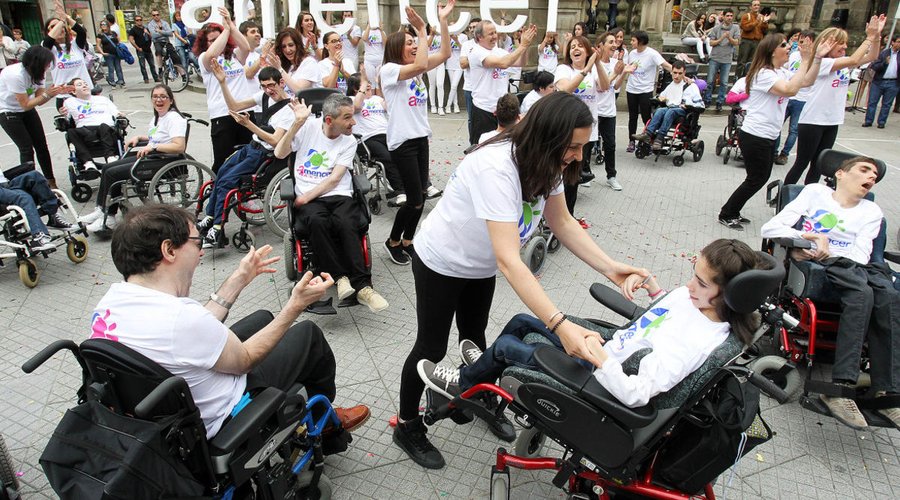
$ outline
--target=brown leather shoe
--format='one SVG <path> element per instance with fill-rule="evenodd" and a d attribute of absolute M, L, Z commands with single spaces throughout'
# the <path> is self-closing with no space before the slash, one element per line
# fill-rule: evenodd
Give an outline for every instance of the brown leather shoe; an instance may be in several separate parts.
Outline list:
<path fill-rule="evenodd" d="M 370 418 L 370 411 L 368 407 L 364 405 L 358 405 L 349 408 L 335 407 L 334 410 L 340 421 L 345 431 L 353 431 L 358 428 Z"/>

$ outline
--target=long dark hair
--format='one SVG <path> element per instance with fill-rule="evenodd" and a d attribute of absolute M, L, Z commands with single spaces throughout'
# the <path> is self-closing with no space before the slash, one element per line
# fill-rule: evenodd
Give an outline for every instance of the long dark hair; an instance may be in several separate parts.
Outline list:
<path fill-rule="evenodd" d="M 746 75 L 746 93 L 749 95 L 753 82 L 758 72 L 765 68 L 774 69 L 773 59 L 774 51 L 785 39 L 784 35 L 780 33 L 773 33 L 765 36 L 759 43 L 755 52 L 751 63 Z"/>
<path fill-rule="evenodd" d="M 314 27 L 313 32 L 317 40 L 320 33 L 314 16 L 310 12 L 306 11 L 302 11 L 296 19 L 294 28 L 303 35 L 302 22 L 304 17 L 309 15 L 313 22 Z"/>
<path fill-rule="evenodd" d="M 403 64 L 403 52 L 406 42 L 407 31 L 402 31 L 391 33 L 384 42 L 384 54 L 383 63 L 390 63 Z"/>
<path fill-rule="evenodd" d="M 562 161 L 571 143 L 574 129 L 593 126 L 594 119 L 589 108 L 578 98 L 566 92 L 554 92 L 538 100 L 520 122 L 508 128 L 482 145 L 506 141 L 510 142 L 513 153 L 513 157 L 519 172 L 523 201 L 531 202 L 539 198 L 546 198 L 559 183 L 561 173 L 565 184 L 575 184 L 580 177 L 581 163 L 574 161 L 561 171 Z"/>
<path fill-rule="evenodd" d="M 170 87 L 164 84 L 160 83 L 154 86 L 151 90 L 150 94 L 152 99 L 153 92 L 158 89 L 164 89 L 168 96 L 170 103 L 170 107 L 169 112 L 173 111 L 177 113 L 182 116 L 176 105 L 175 98 L 174 94 Z M 153 109 L 154 117 L 154 124 L 158 124 L 159 116 L 155 108 Z"/>
<path fill-rule="evenodd" d="M 276 35 L 275 42 L 275 52 L 279 57 L 283 69 L 288 72 L 294 71 L 308 54 L 306 47 L 303 42 L 303 38 L 301 32 L 294 28 L 287 27 L 282 30 Z M 286 38 L 290 38 L 294 43 L 296 48 L 295 51 L 294 61 L 287 58 L 282 51 L 282 43 Z"/>
<path fill-rule="evenodd" d="M 49 49 L 39 45 L 35 45 L 28 48 L 22 56 L 20 61 L 25 71 L 31 78 L 35 84 L 43 84 L 48 65 L 53 64 L 55 57 Z"/>
<path fill-rule="evenodd" d="M 49 37 L 50 28 L 50 24 L 55 20 L 65 24 L 64 30 L 65 44 L 65 52 L 68 53 L 71 51 L 71 46 L 72 38 L 69 33 L 69 29 L 67 25 L 67 21 L 58 19 L 54 17 L 49 19 L 45 23 L 45 31 Z M 54 39 L 53 43 L 56 48 L 61 51 L 59 43 Z"/>
<path fill-rule="evenodd" d="M 330 57 L 329 51 L 327 50 L 328 40 L 332 35 L 340 37 L 335 31 L 330 31 L 323 36 L 322 59 L 326 59 Z"/>
<path fill-rule="evenodd" d="M 736 276 L 745 271 L 761 267 L 760 260 L 757 255 L 747 244 L 735 239 L 717 239 L 702 249 L 700 253 L 715 274 L 712 280 L 719 288 L 720 293 L 712 301 L 716 313 L 722 321 L 729 323 L 732 331 L 744 344 L 749 345 L 752 339 L 754 331 L 758 325 L 758 317 L 753 313 L 739 313 L 728 307 L 722 295 L 727 284 Z"/>

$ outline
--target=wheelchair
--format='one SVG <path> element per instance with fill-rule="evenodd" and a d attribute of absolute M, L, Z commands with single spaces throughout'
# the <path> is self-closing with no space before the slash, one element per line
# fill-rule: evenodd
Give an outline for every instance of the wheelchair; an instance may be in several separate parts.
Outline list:
<path fill-rule="evenodd" d="M 369 209 L 373 215 L 380 215 L 383 210 L 383 204 L 396 197 L 397 193 L 390 187 L 387 178 L 384 164 L 376 159 L 372 156 L 369 149 L 359 134 L 353 134 L 358 143 L 357 153 L 353 161 L 353 170 L 356 175 L 365 175 L 372 186 L 373 194 L 367 201 Z"/>
<path fill-rule="evenodd" d="M 657 162 L 661 155 L 673 155 L 672 161 L 674 166 L 679 167 L 683 165 L 685 154 L 690 150 L 694 162 L 699 162 L 703 155 L 705 146 L 703 140 L 698 140 L 700 130 L 699 117 L 705 110 L 705 108 L 688 106 L 684 117 L 675 120 L 672 127 L 662 139 L 662 148 L 653 152 L 650 142 L 640 141 L 635 144 L 635 155 L 639 160 L 654 154 Z M 653 113 L 662 103 L 656 99 L 652 99 L 651 104 Z M 649 125 L 649 121 L 645 126 L 644 132 Z"/>
<path fill-rule="evenodd" d="M 340 427 L 340 422 L 327 398 L 317 394 L 306 400 L 304 387 L 297 383 L 287 393 L 271 386 L 257 393 L 225 423 L 213 438 L 207 440 L 206 429 L 184 378 L 174 376 L 151 360 L 121 343 L 103 338 L 84 340 L 80 345 L 70 340 L 59 340 L 49 345 L 21 366 L 25 373 L 31 373 L 60 350 L 70 350 L 82 369 L 82 385 L 77 391 L 78 405 L 66 414 L 41 457 L 41 462 L 53 489 L 65 499 L 84 498 L 197 498 L 222 499 L 331 498 L 330 479 L 322 473 L 325 453 L 344 451 L 353 438 Z M 338 434 L 323 445 L 322 431 L 329 424 L 336 426 Z M 82 421 L 72 433 L 67 421 L 74 413 Z M 133 460 L 138 453 L 153 447 L 156 454 Z M 171 470 L 165 477 L 150 477 L 148 471 L 159 474 Z M 108 455 L 114 450 L 129 448 L 127 453 Z M 103 434 L 113 434 L 112 445 Z M 312 416 L 313 407 L 319 416 Z"/>
<path fill-rule="evenodd" d="M 86 182 L 98 179 L 101 175 L 100 170 L 86 170 L 81 162 L 77 157 L 74 145 L 69 140 L 68 131 L 76 128 L 73 120 L 66 116 L 55 116 L 54 123 L 56 130 L 64 134 L 69 152 L 69 164 L 67 170 L 72 187 L 70 191 L 71 196 L 76 202 L 84 203 L 90 200 L 93 194 L 93 187 Z M 124 147 L 127 130 L 130 126 L 129 118 L 123 116 L 117 116 L 113 129 L 116 135 L 116 140 L 118 147 L 118 156 L 121 157 L 125 151 Z M 102 145 L 97 141 L 87 145 L 93 157 L 103 157 Z M 100 163 L 106 163 L 104 158 Z"/>
<path fill-rule="evenodd" d="M 59 247 L 65 246 L 67 257 L 74 263 L 78 264 L 86 260 L 88 253 L 87 231 L 84 223 L 78 223 L 77 229 L 63 230 L 48 228 L 51 232 L 50 236 L 55 247 L 51 249 L 35 251 L 28 245 L 32 237 L 30 228 L 23 209 L 15 205 L 0 205 L 0 267 L 5 267 L 4 260 L 14 260 L 18 269 L 20 281 L 28 288 L 35 288 L 41 276 L 34 259 L 39 256 L 46 258 Z M 53 191 L 59 201 L 59 209 L 69 214 L 70 220 L 76 220 L 77 216 L 67 196 L 59 189 Z M 10 179 L 21 173 L 34 169 L 34 164 L 30 162 L 8 170 L 4 174 L 6 178 Z"/>
<path fill-rule="evenodd" d="M 750 383 L 782 401 L 784 395 L 779 388 L 747 367 L 749 350 L 733 335 L 715 349 L 701 367 L 669 391 L 656 396 L 645 407 L 627 408 L 602 387 L 590 371 L 556 347 L 540 346 L 533 355 L 542 372 L 511 366 L 505 370 L 498 385 L 479 383 L 451 401 L 426 388 L 425 422 L 430 425 L 448 417 L 458 424 L 470 422 L 474 414 L 489 421 L 509 407 L 523 428 L 516 440 L 513 453 L 499 447 L 491 470 L 490 495 L 492 499 L 510 499 L 510 468 L 557 471 L 552 483 L 559 488 L 566 488 L 570 498 L 646 498 L 714 498 L 712 484 L 717 476 L 756 445 L 771 438 L 772 432 L 754 409 L 750 428 L 742 424 L 736 431 L 754 435 L 744 446 L 715 452 L 704 450 L 704 460 L 719 459 L 720 468 L 706 469 L 703 476 L 679 477 L 672 465 L 700 444 L 704 427 L 712 426 L 709 408 L 721 397 L 730 378 Z M 772 256 L 759 252 L 771 268 L 748 271 L 734 278 L 725 289 L 724 298 L 731 308 L 745 313 L 760 311 L 762 320 L 753 342 L 786 321 L 795 322 L 784 311 L 768 302 L 769 295 L 783 278 L 784 272 Z M 633 322 L 646 311 L 625 299 L 614 289 L 595 283 L 590 290 L 595 299 Z M 561 458 L 542 456 L 541 450 L 548 437 L 564 449 Z M 502 400 L 497 410 L 489 410 L 481 403 L 483 393 L 498 397 Z M 639 351 L 624 364 L 626 372 L 636 371 L 642 356 Z M 548 343 L 540 334 L 529 334 L 524 340 L 529 343 Z M 589 321 L 618 329 L 622 328 L 597 320 Z M 752 408 L 753 401 L 746 400 L 747 408 Z"/>
<path fill-rule="evenodd" d="M 769 354 L 754 361 L 754 369 L 784 389 L 791 400 L 799 399 L 802 407 L 827 416 L 832 415 L 818 397 L 810 397 L 811 393 L 854 399 L 870 426 L 894 427 L 891 422 L 874 410 L 884 407 L 898 406 L 900 397 L 892 396 L 879 398 L 880 404 L 873 401 L 875 395 L 867 371 L 868 361 L 867 348 L 863 348 L 863 366 L 856 388 L 848 388 L 818 379 L 822 371 L 818 366 L 831 362 L 836 345 L 836 335 L 841 312 L 840 297 L 829 283 L 823 266 L 813 261 L 794 261 L 788 254 L 795 248 L 811 248 L 810 242 L 802 239 L 779 238 L 763 240 L 762 249 L 781 261 L 786 269 L 786 279 L 779 287 L 778 301 L 783 308 L 799 319 L 798 326 L 776 332 L 766 350 Z M 767 201 L 778 213 L 803 190 L 804 185 L 784 185 L 780 179 L 769 184 L 767 188 Z M 842 162 L 858 155 L 834 150 L 824 150 L 815 163 L 832 187 L 834 174 Z M 887 230 L 886 222 L 882 221 L 881 231 L 873 243 L 872 263 L 889 261 L 900 264 L 900 253 L 885 251 Z M 886 174 L 887 166 L 878 159 L 879 181 Z M 894 286 L 900 290 L 900 273 L 894 273 Z M 797 368 L 802 366 L 806 372 L 804 379 Z M 865 198 L 874 201 L 874 196 L 871 191 Z"/>
<path fill-rule="evenodd" d="M 715 150 L 716 156 L 721 156 L 723 163 L 727 165 L 732 156 L 739 161 L 743 159 L 738 137 L 746 112 L 739 104 L 735 104 L 731 108 L 724 131 L 718 136 Z"/>

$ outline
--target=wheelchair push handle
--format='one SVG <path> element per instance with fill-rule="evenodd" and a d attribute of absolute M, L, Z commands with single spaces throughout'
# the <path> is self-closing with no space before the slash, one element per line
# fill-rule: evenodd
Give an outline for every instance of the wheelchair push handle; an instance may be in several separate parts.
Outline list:
<path fill-rule="evenodd" d="M 768 395 L 773 398 L 781 404 L 782 404 L 788 401 L 788 395 L 783 389 L 767 378 L 759 373 L 755 372 L 750 372 L 749 377 L 749 381 L 755 386 Z"/>
<path fill-rule="evenodd" d="M 73 340 L 57 340 L 46 347 L 23 364 L 21 368 L 27 374 L 31 373 L 58 352 L 64 349 L 68 349 L 75 355 L 79 362 L 83 366 L 78 349 L 78 345 Z"/>
<path fill-rule="evenodd" d="M 189 393 L 190 390 L 185 380 L 181 377 L 175 377 L 173 376 L 166 379 L 136 405 L 134 410 L 136 418 L 145 419 L 149 419 L 153 414 L 154 409 L 171 394 L 176 393 Z M 195 408 L 188 408 L 188 411 L 193 411 Z"/>

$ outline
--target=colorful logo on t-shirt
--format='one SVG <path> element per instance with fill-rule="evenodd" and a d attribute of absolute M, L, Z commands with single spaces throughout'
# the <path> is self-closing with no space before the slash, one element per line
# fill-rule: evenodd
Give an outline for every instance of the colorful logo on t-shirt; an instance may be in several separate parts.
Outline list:
<path fill-rule="evenodd" d="M 798 59 L 789 64 L 788 68 L 792 73 L 796 73 L 799 69 L 801 64 L 801 61 L 802 60 Z"/>
<path fill-rule="evenodd" d="M 441 39 L 437 37 L 433 38 L 431 43 L 429 47 L 429 53 L 433 53 L 440 49 L 441 47 Z"/>
<path fill-rule="evenodd" d="M 35 94 L 35 88 L 33 87 L 28 87 L 30 88 L 26 88 L 26 94 L 29 98 L 30 97 Z"/>
<path fill-rule="evenodd" d="M 451 38 L 450 42 L 451 48 L 451 50 L 455 51 L 459 51 L 461 49 L 461 45 L 457 42 L 457 40 Z"/>
<path fill-rule="evenodd" d="M 834 73 L 834 78 L 831 85 L 834 88 L 844 86 L 849 86 L 850 82 L 850 72 L 849 68 L 844 68 L 839 70 Z"/>
<path fill-rule="evenodd" d="M 382 45 L 382 40 L 380 35 L 372 33 L 371 32 L 366 41 L 367 45 L 371 47 L 371 46 Z"/>
<path fill-rule="evenodd" d="M 416 79 L 411 79 L 408 87 L 410 92 L 412 93 L 408 100 L 408 105 L 412 107 L 423 105 L 427 107 L 427 89 L 424 83 Z"/>
<path fill-rule="evenodd" d="M 555 52 L 552 47 L 548 44 L 549 45 L 545 45 L 544 50 L 543 48 L 542 55 L 546 58 L 551 58 L 556 57 L 557 54 Z"/>
<path fill-rule="evenodd" d="M 217 59 L 217 61 L 224 71 L 226 75 L 226 78 L 233 78 L 239 75 L 243 77 L 245 75 L 243 67 L 234 60 L 232 59 L 226 59 L 221 54 Z"/>
<path fill-rule="evenodd" d="M 327 152 L 320 152 L 311 148 L 306 155 L 305 161 L 301 163 L 297 173 L 298 175 L 312 178 L 321 179 L 329 176 L 333 168 L 330 164 L 330 160 L 327 156 Z"/>
<path fill-rule="evenodd" d="M 653 308 L 642 316 L 625 331 L 619 338 L 617 349 L 623 350 L 626 341 L 638 335 L 642 338 L 646 337 L 654 330 L 658 329 L 668 318 L 667 314 L 670 309 L 662 308 Z"/>
<path fill-rule="evenodd" d="M 148 136 L 151 140 L 158 130 L 158 126 L 153 126 L 148 132 Z"/>
<path fill-rule="evenodd" d="M 77 106 L 76 107 L 75 119 L 78 120 L 82 119 L 94 113 L 91 103 L 87 102 Z"/>
<path fill-rule="evenodd" d="M 588 89 L 593 90 L 593 83 L 589 81 L 589 77 L 585 77 L 582 81 L 574 91 L 573 94 L 583 100 L 593 100 L 595 97 L 593 92 L 588 93 Z"/>
<path fill-rule="evenodd" d="M 534 229 L 535 224 L 541 219 L 541 210 L 536 207 L 538 202 L 531 203 L 524 202 L 522 204 L 522 214 L 519 219 L 518 224 L 520 243 L 524 244 Z"/>
<path fill-rule="evenodd" d="M 74 68 L 79 66 L 79 65 L 83 64 L 83 59 L 73 59 L 72 54 L 65 52 L 65 53 L 57 51 L 58 57 L 58 61 L 56 67 L 61 70 Z"/>
<path fill-rule="evenodd" d="M 373 114 L 384 114 L 385 112 L 382 106 L 374 100 L 368 100 L 364 101 L 361 113 L 362 117 L 367 117 Z"/>
<path fill-rule="evenodd" d="M 841 231 L 845 231 L 844 227 L 840 225 L 845 221 L 840 220 L 838 216 L 826 210 L 819 209 L 810 217 L 805 217 L 803 223 L 803 229 L 807 232 L 812 232 L 825 234 L 830 232 L 835 229 Z"/>
<path fill-rule="evenodd" d="M 495 80 L 502 79 L 508 79 L 508 71 L 504 69 L 497 68 L 493 68 L 491 75 L 491 78 Z"/>
<path fill-rule="evenodd" d="M 118 342 L 118 337 L 110 334 L 117 327 L 117 323 L 107 323 L 111 313 L 109 309 L 107 309 L 104 316 L 101 317 L 99 313 L 94 313 L 91 321 L 92 327 L 92 333 L 90 338 L 100 338 L 107 339 Z"/>

